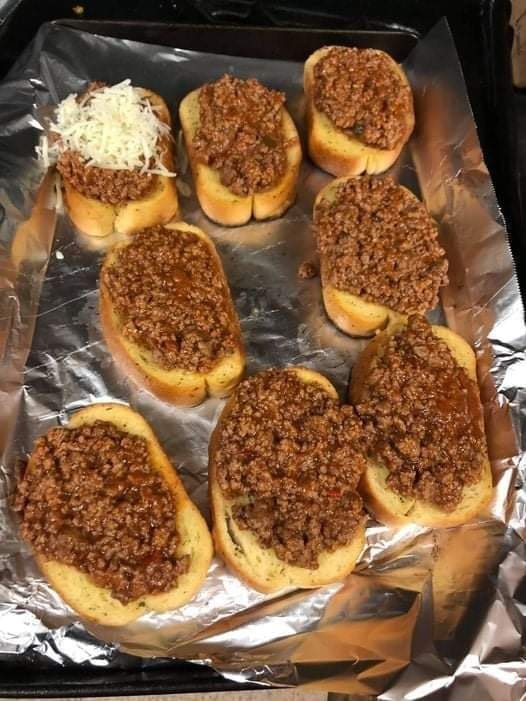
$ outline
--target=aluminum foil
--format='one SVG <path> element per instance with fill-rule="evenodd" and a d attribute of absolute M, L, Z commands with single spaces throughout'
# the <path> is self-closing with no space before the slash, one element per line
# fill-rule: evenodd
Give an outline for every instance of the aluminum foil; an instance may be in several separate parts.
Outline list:
<path fill-rule="evenodd" d="M 415 526 L 393 529 L 369 521 L 364 557 L 346 582 L 312 591 L 291 591 L 269 598 L 246 587 L 215 560 L 200 594 L 179 611 L 147 615 L 129 626 L 115 629 L 83 625 L 40 576 L 29 550 L 21 543 L 9 504 L 14 485 L 17 456 L 30 453 L 34 438 L 92 401 L 128 402 L 150 421 L 193 498 L 206 515 L 207 443 L 223 403 L 212 399 L 193 409 L 174 409 L 133 386 L 114 365 L 101 336 L 97 311 L 99 266 L 108 241 L 96 242 L 76 233 L 56 201 L 54 175 L 43 173 L 33 152 L 52 104 L 97 78 L 112 83 L 128 78 L 163 95 L 173 112 L 186 92 L 228 71 L 285 90 L 295 122 L 303 124 L 302 67 L 297 63 L 216 56 L 89 35 L 51 24 L 43 27 L 0 88 L 0 325 L 0 654 L 25 655 L 36 652 L 59 664 L 80 663 L 110 666 L 118 649 L 142 657 L 171 656 L 210 664 L 230 678 L 390 699 L 518 699 L 526 689 L 526 664 L 522 642 L 526 612 L 526 509 L 524 439 L 526 368 L 523 312 L 503 222 L 483 159 L 458 60 L 447 25 L 442 21 L 415 49 L 405 63 L 415 94 L 418 130 L 391 174 L 420 195 L 438 221 L 449 258 L 451 282 L 432 318 L 445 321 L 476 347 L 495 487 L 491 510 L 480 519 L 461 528 L 433 531 Z M 200 213 L 179 139 L 179 189 L 183 218 L 206 229 L 219 248 L 233 293 L 248 353 L 248 372 L 289 364 L 304 364 L 328 375 L 344 398 L 350 368 L 365 343 L 340 334 L 324 315 L 318 280 L 298 280 L 298 264 L 315 256 L 310 221 L 314 196 L 329 179 L 305 160 L 301 169 L 298 200 L 283 219 L 228 229 L 214 225 Z"/>

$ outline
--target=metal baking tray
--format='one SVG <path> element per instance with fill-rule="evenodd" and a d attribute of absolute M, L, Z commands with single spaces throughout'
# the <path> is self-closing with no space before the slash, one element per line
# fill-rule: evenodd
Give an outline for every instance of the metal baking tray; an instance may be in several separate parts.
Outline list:
<path fill-rule="evenodd" d="M 511 76 L 509 66 L 510 35 L 508 29 L 509 3 L 503 0 L 438 0 L 431 4 L 414 0 L 365 0 L 342 11 L 343 3 L 326 2 L 322 11 L 316 2 L 273 2 L 196 0 L 192 2 L 128 2 L 125 13 L 120 2 L 92 0 L 83 7 L 83 19 L 77 19 L 71 2 L 52 0 L 36 4 L 26 0 L 6 1 L 7 12 L 0 19 L 0 71 L 4 72 L 43 22 L 55 19 L 66 25 L 100 34 L 207 52 L 302 61 L 309 53 L 323 44 L 338 43 L 382 48 L 402 61 L 421 36 L 442 16 L 447 16 L 456 40 L 486 160 L 492 175 L 507 224 L 523 292 L 526 288 L 525 243 L 520 237 L 522 218 L 519 203 Z M 225 679 L 208 668 L 167 659 L 146 660 L 120 655 L 111 666 L 98 669 L 80 665 L 53 667 L 46 659 L 32 656 L 0 657 L 0 696 L 7 697 L 100 696 L 259 688 L 250 684 L 237 684 Z"/>

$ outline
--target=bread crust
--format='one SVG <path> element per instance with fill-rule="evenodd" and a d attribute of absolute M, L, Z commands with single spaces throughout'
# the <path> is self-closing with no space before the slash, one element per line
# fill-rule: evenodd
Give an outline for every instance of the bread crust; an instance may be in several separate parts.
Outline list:
<path fill-rule="evenodd" d="M 176 586 L 167 592 L 147 595 L 125 604 L 113 597 L 110 590 L 95 584 L 89 576 L 75 567 L 51 560 L 40 554 L 35 555 L 39 568 L 51 585 L 68 605 L 84 619 L 101 625 L 120 626 L 131 622 L 149 611 L 162 612 L 175 609 L 190 601 L 201 587 L 208 571 L 213 555 L 212 541 L 206 523 L 197 508 L 190 499 L 176 471 L 165 454 L 151 428 L 140 415 L 125 405 L 105 403 L 92 405 L 75 413 L 68 424 L 72 429 L 99 420 L 112 422 L 119 429 L 147 439 L 152 464 L 162 477 L 173 496 L 175 503 L 175 516 L 179 535 L 181 539 L 180 555 L 190 555 L 191 561 L 187 572 L 179 576 Z M 32 469 L 30 460 L 27 469 Z"/>
<path fill-rule="evenodd" d="M 209 446 L 209 500 L 211 507 L 213 522 L 213 536 L 216 553 L 221 557 L 229 569 L 250 586 L 263 593 L 272 593 L 287 588 L 313 588 L 340 581 L 352 571 L 362 551 L 365 539 L 365 526 L 363 522 L 359 527 L 351 543 L 330 553 L 326 552 L 319 554 L 320 566 L 316 571 L 291 565 L 277 558 L 272 549 L 265 549 L 258 544 L 256 536 L 249 531 L 239 529 L 232 516 L 232 510 L 235 500 L 225 498 L 217 482 L 215 458 L 219 444 L 222 426 L 236 402 L 235 394 L 229 399 L 213 432 Z M 332 397 L 337 398 L 336 390 L 328 380 L 317 372 L 301 367 L 287 368 L 287 371 L 296 373 L 304 382 L 318 384 Z"/>
<path fill-rule="evenodd" d="M 245 365 L 245 356 L 238 319 L 230 295 L 228 296 L 229 314 L 238 345 L 234 352 L 220 359 L 214 367 L 206 373 L 198 373 L 182 369 L 164 370 L 154 363 L 149 352 L 125 338 L 120 329 L 121 325 L 113 307 L 110 296 L 101 276 L 99 305 L 102 331 L 112 357 L 125 375 L 130 377 L 139 385 L 144 387 L 154 395 L 172 404 L 183 406 L 194 406 L 202 402 L 207 396 L 222 397 L 228 396 L 243 376 Z M 215 260 L 227 290 L 228 285 L 220 258 L 211 239 L 202 230 L 183 222 L 173 222 L 164 226 L 175 231 L 180 230 L 195 234 L 208 244 L 211 257 Z M 103 270 L 111 265 L 119 248 L 127 244 L 124 242 L 113 247 L 108 253 L 103 264 Z"/>
<path fill-rule="evenodd" d="M 327 46 L 314 52 L 306 61 L 304 71 L 304 89 L 306 97 L 306 116 L 308 140 L 308 151 L 313 162 L 323 170 L 335 176 L 349 176 L 364 173 L 375 174 L 384 172 L 396 161 L 403 147 L 410 137 L 413 130 L 415 121 L 413 107 L 406 115 L 404 133 L 394 149 L 381 149 L 369 146 L 337 129 L 326 115 L 316 109 L 313 96 L 314 65 L 330 50 L 339 47 Z M 393 69 L 408 86 L 410 86 L 403 69 L 387 54 Z"/>
<path fill-rule="evenodd" d="M 491 499 L 493 483 L 490 463 L 485 447 L 481 479 L 474 485 L 468 485 L 464 487 L 462 500 L 454 511 L 450 512 L 422 499 L 401 497 L 386 485 L 388 470 L 383 465 L 370 459 L 360 482 L 360 491 L 368 508 L 372 511 L 377 519 L 384 524 L 396 526 L 412 523 L 433 528 L 450 527 L 460 525 L 469 521 L 484 511 Z M 380 334 L 368 344 L 353 368 L 349 391 L 349 400 L 356 405 L 365 399 L 365 379 L 372 362 L 390 335 L 402 328 L 399 323 Z M 467 342 L 448 328 L 440 326 L 432 326 L 433 334 L 446 343 L 457 363 L 466 370 L 467 374 L 478 386 L 475 354 Z M 483 420 L 480 427 L 484 430 Z"/>
<path fill-rule="evenodd" d="M 356 295 L 337 289 L 329 283 L 330 273 L 327 260 L 321 255 L 320 274 L 323 300 L 326 312 L 333 323 L 343 332 L 355 337 L 369 337 L 382 330 L 391 324 L 404 322 L 407 316 L 383 305 L 368 301 Z M 315 199 L 313 217 L 315 216 L 317 206 L 324 200 L 333 200 L 339 186 L 344 184 L 349 177 L 342 177 L 334 180 L 327 184 L 318 194 Z"/>
<path fill-rule="evenodd" d="M 94 198 L 87 197 L 74 188 L 66 179 L 62 178 L 62 185 L 64 201 L 70 217 L 74 224 L 82 233 L 95 237 L 105 237 L 115 232 L 121 234 L 130 234 L 143 228 L 165 223 L 178 216 L 179 210 L 177 191 L 174 177 L 154 176 L 154 186 L 142 198 L 126 201 L 117 205 L 113 205 Z M 167 105 L 161 97 L 152 91 L 140 88 L 140 92 L 158 109 L 158 117 L 171 128 L 171 118 Z M 175 166 L 174 162 L 172 144 L 166 139 L 162 161 L 166 168 L 173 172 Z"/>
<path fill-rule="evenodd" d="M 385 329 L 392 320 L 397 320 L 402 316 L 384 306 L 366 301 L 355 295 L 339 290 L 326 283 L 328 276 L 325 262 L 321 262 L 321 274 L 322 296 L 326 313 L 333 323 L 343 332 L 354 337 L 370 337 L 380 330 Z"/>
<path fill-rule="evenodd" d="M 201 207 L 209 219 L 224 226 L 239 226 L 247 223 L 252 217 L 257 220 L 264 220 L 279 217 L 291 206 L 296 196 L 296 186 L 302 155 L 300 141 L 293 121 L 286 109 L 282 108 L 283 127 L 285 138 L 291 142 L 287 148 L 287 170 L 281 179 L 270 189 L 243 197 L 237 195 L 221 184 L 218 171 L 198 161 L 193 144 L 194 136 L 199 127 L 199 88 L 186 95 L 179 106 L 179 115 L 197 196 Z"/>

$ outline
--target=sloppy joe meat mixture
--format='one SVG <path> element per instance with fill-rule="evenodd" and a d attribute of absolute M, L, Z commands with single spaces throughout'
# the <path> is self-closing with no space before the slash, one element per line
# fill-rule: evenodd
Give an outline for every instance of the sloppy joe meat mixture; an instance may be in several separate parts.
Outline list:
<path fill-rule="evenodd" d="M 299 267 L 297 273 L 298 277 L 303 280 L 308 280 L 316 277 L 318 273 L 318 269 L 316 263 L 312 261 L 307 260 L 302 262 Z"/>
<path fill-rule="evenodd" d="M 99 421 L 77 428 L 55 428 L 37 440 L 29 465 L 18 484 L 14 508 L 20 513 L 22 535 L 39 555 L 76 567 L 89 576 L 97 585 L 110 589 L 114 597 L 125 604 L 144 595 L 168 591 L 177 584 L 178 577 L 189 568 L 188 556 L 178 556 L 180 539 L 176 529 L 175 506 L 171 493 L 151 463 L 147 444 L 144 438 L 123 432 L 109 422 Z"/>
<path fill-rule="evenodd" d="M 221 183 L 237 195 L 244 196 L 270 188 L 285 173 L 287 162 L 286 144 L 283 136 L 282 113 L 285 97 L 284 93 L 264 87 L 257 79 L 245 80 L 226 75 L 218 81 L 204 85 L 199 92 L 199 127 L 193 139 L 193 147 L 198 160 L 218 171 Z"/>
<path fill-rule="evenodd" d="M 364 176 L 344 181 L 337 189 L 333 201 L 326 197 L 316 206 L 314 217 L 319 251 L 324 260 L 324 280 L 337 289 L 348 292 L 403 313 L 418 312 L 423 313 L 437 306 L 439 287 L 447 284 L 447 262 L 444 251 L 439 244 L 437 226 L 423 204 L 404 188 L 398 185 L 390 177 L 378 178 Z"/>
<path fill-rule="evenodd" d="M 341 47 L 333 47 L 314 66 L 313 98 L 316 108 L 327 116 L 336 128 L 369 146 L 381 149 L 394 149 L 405 135 L 407 114 L 412 111 L 412 96 L 410 88 L 396 71 L 391 61 L 387 55 L 378 50 Z"/>
<path fill-rule="evenodd" d="M 360 476 L 365 467 L 365 460 L 362 454 L 362 430 L 352 407 L 342 406 L 317 385 L 303 383 L 292 371 L 270 370 L 245 380 L 236 391 L 235 402 L 229 415 L 223 420 L 215 461 L 219 486 L 227 498 L 240 499 L 233 509 L 233 516 L 239 528 L 253 531 L 262 547 L 273 548 L 278 558 L 290 564 L 308 568 L 318 568 L 318 555 L 325 550 L 331 551 L 350 542 L 363 515 L 362 502 L 356 490 Z"/>
<path fill-rule="evenodd" d="M 461 499 L 463 486 L 474 484 L 480 479 L 485 445 L 484 431 L 477 386 L 464 369 L 457 364 L 446 344 L 432 333 L 431 327 L 423 317 L 413 315 L 403 330 L 390 336 L 373 360 L 365 378 L 362 394 L 363 400 L 355 407 L 369 435 L 371 455 L 385 465 L 389 472 L 386 484 L 403 497 L 416 497 L 433 503 L 449 511 L 455 509 Z"/>
<path fill-rule="evenodd" d="M 108 292 L 113 306 L 122 324 L 122 332 L 126 338 L 149 351 L 155 363 L 167 370 L 180 368 L 193 372 L 207 372 L 224 356 L 235 350 L 238 341 L 231 316 L 229 292 L 220 270 L 206 242 L 193 233 L 176 231 L 157 226 L 136 233 L 129 244 L 118 250 L 115 262 L 103 270 L 102 281 Z"/>
<path fill-rule="evenodd" d="M 71 150 L 67 150 L 60 155 L 57 162 L 57 168 L 61 176 L 70 183 L 72 187 L 83 195 L 110 204 L 116 205 L 128 200 L 137 200 L 143 197 L 151 190 L 154 183 L 154 176 L 150 173 L 142 173 L 138 170 L 116 170 L 87 165 L 80 154 Z"/>
<path fill-rule="evenodd" d="M 71 150 L 67 150 L 60 154 L 57 163 L 57 169 L 62 177 L 70 183 L 72 187 L 83 195 L 109 204 L 116 205 L 128 200 L 137 200 L 145 196 L 152 189 L 156 178 L 150 173 L 141 173 L 138 169 L 132 170 L 117 170 L 88 165 L 79 153 Z M 106 87 L 106 83 L 99 81 L 93 81 L 88 87 L 87 91 L 78 99 L 83 100 L 89 97 L 90 92 Z"/>

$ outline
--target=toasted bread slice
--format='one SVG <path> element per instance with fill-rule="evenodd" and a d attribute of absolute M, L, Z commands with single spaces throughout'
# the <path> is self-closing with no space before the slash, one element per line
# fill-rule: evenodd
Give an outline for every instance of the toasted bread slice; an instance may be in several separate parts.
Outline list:
<path fill-rule="evenodd" d="M 386 467 L 370 459 L 360 484 L 360 490 L 367 505 L 380 522 L 390 525 L 401 525 L 412 523 L 430 527 L 449 527 L 463 524 L 481 513 L 490 501 L 493 485 L 491 468 L 486 450 L 484 450 L 483 463 L 480 481 L 475 484 L 464 486 L 462 500 L 453 511 L 447 511 L 434 504 L 415 498 L 402 497 L 387 486 L 386 481 L 389 473 Z M 350 401 L 356 405 L 364 400 L 364 383 L 372 361 L 390 334 L 400 330 L 400 325 L 395 325 L 390 329 L 380 334 L 369 343 L 353 368 L 349 394 Z M 448 328 L 441 326 L 432 326 L 433 334 L 445 342 L 457 363 L 466 370 L 469 377 L 477 384 L 476 358 L 472 349 L 466 341 Z M 481 427 L 484 431 L 483 421 Z"/>
<path fill-rule="evenodd" d="M 194 406 L 203 401 L 207 396 L 218 397 L 228 396 L 240 380 L 245 369 L 245 356 L 237 316 L 229 292 L 228 293 L 228 311 L 233 329 L 238 340 L 237 347 L 234 352 L 217 360 L 217 364 L 207 373 L 192 372 L 184 369 L 165 370 L 155 362 L 150 351 L 139 346 L 125 337 L 122 332 L 122 320 L 118 318 L 101 273 L 100 292 L 100 314 L 103 333 L 113 357 L 126 373 L 140 385 L 144 386 L 155 395 L 171 403 L 184 406 Z M 210 253 L 210 262 L 222 279 L 227 291 L 228 285 L 219 256 L 211 239 L 200 228 L 181 222 L 173 222 L 164 226 L 173 231 L 176 237 L 178 231 L 190 232 L 207 243 Z M 115 263 L 117 251 L 129 244 L 123 241 L 109 251 L 103 264 L 103 271 Z"/>
<path fill-rule="evenodd" d="M 85 196 L 75 189 L 66 179 L 62 179 L 64 201 L 71 219 L 77 228 L 85 234 L 96 237 L 104 237 L 113 233 L 130 234 L 143 228 L 165 223 L 178 216 L 179 210 L 177 191 L 174 177 L 156 175 L 152 189 L 141 198 L 115 205 Z M 153 107 L 157 108 L 157 114 L 162 121 L 171 127 L 171 118 L 167 105 L 161 97 L 150 90 L 140 89 L 141 93 L 148 98 Z M 168 170 L 174 171 L 174 162 L 171 143 L 166 142 L 163 163 Z"/>
<path fill-rule="evenodd" d="M 327 46 L 319 49 L 309 56 L 305 64 L 304 73 L 304 89 L 306 97 L 306 116 L 308 135 L 308 152 L 314 163 L 327 172 L 336 176 L 383 173 L 395 162 L 413 130 L 415 121 L 413 108 L 405 114 L 405 129 L 402 137 L 393 149 L 381 149 L 366 145 L 358 139 L 349 136 L 333 124 L 327 115 L 321 112 L 315 107 L 313 95 L 314 65 L 332 49 L 339 47 Z M 390 57 L 386 54 L 392 64 L 392 68 L 401 78 L 405 84 L 410 85 L 402 68 Z"/>
<path fill-rule="evenodd" d="M 383 305 L 368 301 L 358 296 L 336 288 L 329 283 L 330 275 L 326 258 L 321 255 L 320 266 L 320 275 L 324 305 L 328 316 L 339 329 L 352 336 L 359 337 L 368 337 L 385 328 L 391 323 L 401 323 L 408 317 Z M 331 201 L 335 199 L 338 188 L 348 178 L 337 178 L 328 183 L 317 195 L 314 206 L 314 216 L 317 207 L 322 200 Z"/>
<path fill-rule="evenodd" d="M 296 194 L 296 185 L 302 154 L 298 134 L 293 121 L 286 109 L 282 108 L 283 130 L 285 140 L 290 142 L 286 149 L 288 166 L 284 175 L 272 188 L 243 197 L 235 194 L 221 183 L 219 172 L 198 161 L 193 144 L 194 137 L 199 128 L 200 121 L 199 88 L 186 95 L 180 104 L 179 115 L 198 199 L 203 211 L 212 220 L 224 226 L 238 226 L 247 223 L 252 217 L 258 221 L 278 217 L 284 213 L 294 201 Z"/>
<path fill-rule="evenodd" d="M 326 261 L 321 260 L 320 272 L 323 300 L 327 315 L 341 331 L 354 337 L 369 337 L 378 331 L 386 328 L 391 323 L 397 323 L 406 317 L 382 305 L 366 301 L 355 295 L 335 288 L 331 285 L 326 283 L 328 277 Z"/>
<path fill-rule="evenodd" d="M 331 552 L 324 552 L 319 555 L 319 566 L 316 570 L 291 565 L 278 558 L 273 549 L 267 549 L 260 546 L 256 537 L 251 531 L 241 529 L 236 523 L 232 514 L 233 507 L 240 500 L 225 498 L 216 478 L 215 455 L 221 440 L 222 425 L 235 404 L 236 398 L 235 394 L 227 402 L 212 436 L 209 447 L 209 496 L 213 520 L 213 536 L 216 551 L 228 567 L 250 586 L 261 592 L 270 593 L 286 588 L 314 588 L 344 579 L 353 569 L 363 549 L 365 529 L 364 524 L 358 527 L 352 542 Z M 305 368 L 298 367 L 287 370 L 295 373 L 303 382 L 319 384 L 331 397 L 337 398 L 336 390 L 328 380 L 317 372 Z"/>
<path fill-rule="evenodd" d="M 175 587 L 167 592 L 147 595 L 125 604 L 113 597 L 110 590 L 95 584 L 89 576 L 73 566 L 64 564 L 37 554 L 36 559 L 42 572 L 51 585 L 70 606 L 84 619 L 100 624 L 111 626 L 125 625 L 150 611 L 161 612 L 175 609 L 190 601 L 201 587 L 208 571 L 213 554 L 212 541 L 206 523 L 197 508 L 189 498 L 182 483 L 147 422 L 137 413 L 124 405 L 107 403 L 92 405 L 75 413 L 69 423 L 69 427 L 74 428 L 97 421 L 110 422 L 123 432 L 143 437 L 147 441 L 152 465 L 160 474 L 173 495 L 177 528 L 180 538 L 180 556 L 190 556 L 190 564 L 187 572 L 179 576 Z M 31 459 L 26 469 L 31 470 Z"/>

